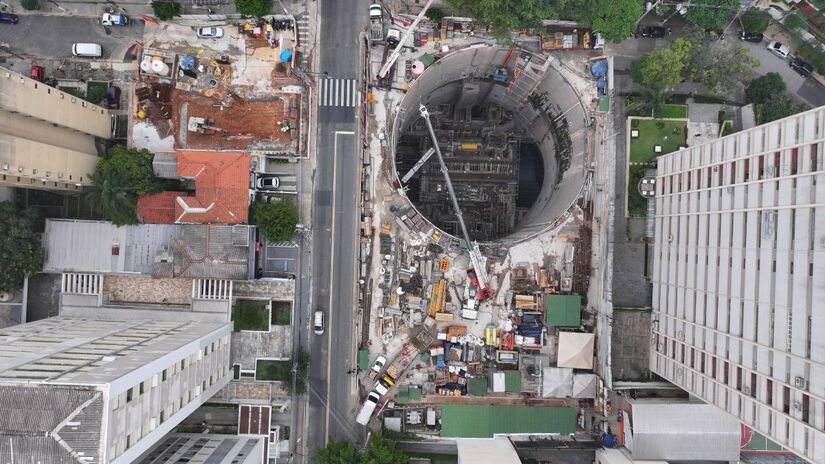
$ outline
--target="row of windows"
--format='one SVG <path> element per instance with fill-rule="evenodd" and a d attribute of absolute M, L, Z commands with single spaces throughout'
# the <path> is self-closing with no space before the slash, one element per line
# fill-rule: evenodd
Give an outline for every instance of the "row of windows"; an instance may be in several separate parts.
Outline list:
<path fill-rule="evenodd" d="M 24 85 L 31 82 L 33 89 L 39 89 L 40 82 L 27 78 L 21 75 L 19 79 L 19 84 Z M 105 109 L 87 102 L 81 99 L 80 101 L 83 108 L 88 108 L 94 111 L 100 110 L 100 114 L 104 114 Z M 62 100 L 66 98 L 67 94 L 57 89 L 53 89 L 57 91 L 58 97 Z M 51 96 L 53 88 L 50 86 L 43 84 L 44 87 L 49 95 Z M 71 104 L 77 103 L 78 98 L 77 98 L 69 94 Z M 5 76 L 8 80 L 12 78 L 12 72 L 5 72 Z"/>

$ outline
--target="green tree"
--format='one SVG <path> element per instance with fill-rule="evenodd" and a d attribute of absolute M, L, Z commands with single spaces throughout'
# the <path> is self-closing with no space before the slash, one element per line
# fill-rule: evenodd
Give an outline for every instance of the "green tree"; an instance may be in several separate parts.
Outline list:
<path fill-rule="evenodd" d="M 700 4 L 688 6 L 688 10 L 684 17 L 688 21 L 705 30 L 718 32 L 722 30 L 735 11 L 741 6 L 739 0 L 703 0 Z"/>
<path fill-rule="evenodd" d="M 154 14 L 159 19 L 165 21 L 171 20 L 173 17 L 182 15 L 183 10 L 183 6 L 178 2 L 171 0 L 154 0 L 151 4 Z"/>
<path fill-rule="evenodd" d="M 576 0 L 575 3 L 569 5 L 569 11 L 576 20 L 586 23 L 595 31 L 600 32 L 606 41 L 618 42 L 630 36 L 634 30 L 636 21 L 642 13 L 642 2 L 635 0 Z"/>
<path fill-rule="evenodd" d="M 699 31 L 686 38 L 691 44 L 691 56 L 686 75 L 692 81 L 703 84 L 711 91 L 722 94 L 728 93 L 738 86 L 740 82 L 748 82 L 752 77 L 754 68 L 758 67 L 760 63 L 758 59 L 751 57 L 748 49 L 736 44 L 723 44 L 717 47 L 707 47 L 711 34 Z"/>
<path fill-rule="evenodd" d="M 557 18 L 559 10 L 564 4 L 563 0 L 447 0 L 447 2 L 459 12 L 472 17 L 483 25 L 489 25 L 494 36 L 504 39 L 509 31 L 538 26 L 545 19 Z"/>
<path fill-rule="evenodd" d="M 154 175 L 152 167 L 153 154 L 147 150 L 129 149 L 117 144 L 110 150 L 105 158 L 98 162 L 94 173 L 90 175 L 91 180 L 99 189 L 91 194 L 97 198 L 103 217 L 117 225 L 136 224 L 137 220 L 136 209 L 137 199 L 142 195 L 159 191 L 161 186 Z"/>
<path fill-rule="evenodd" d="M 644 109 L 650 111 L 654 118 L 661 118 L 666 103 L 667 93 L 663 87 L 659 85 L 655 85 L 643 88 L 641 93 L 639 106 Z"/>
<path fill-rule="evenodd" d="M 760 10 L 748 10 L 739 17 L 743 31 L 751 33 L 762 33 L 769 25 L 771 18 L 770 14 L 766 11 Z"/>
<path fill-rule="evenodd" d="M 326 447 L 319 450 L 313 457 L 313 462 L 320 464 L 359 464 L 359 456 L 355 447 L 351 442 L 345 441 L 339 441 L 330 439 Z"/>
<path fill-rule="evenodd" d="M 235 0 L 236 10 L 240 13 L 247 16 L 261 17 L 269 14 L 272 8 L 272 0 Z"/>
<path fill-rule="evenodd" d="M 785 92 L 769 97 L 765 102 L 756 105 L 757 124 L 763 124 L 790 116 L 805 110 L 807 106 L 796 101 L 792 96 Z"/>
<path fill-rule="evenodd" d="M 289 240 L 293 235 L 299 219 L 298 211 L 294 203 L 288 200 L 284 199 L 283 200 L 271 203 L 261 202 L 254 202 L 251 207 L 251 220 L 258 228 L 263 236 L 271 241 L 282 241 Z"/>
<path fill-rule="evenodd" d="M 682 81 L 684 72 L 689 64 L 691 57 L 690 53 L 691 45 L 686 39 L 678 38 L 669 47 L 649 53 L 631 63 L 630 71 L 633 80 L 644 87 L 648 88 L 659 86 L 665 89 L 675 86 Z"/>
<path fill-rule="evenodd" d="M 437 22 L 441 21 L 444 18 L 445 14 L 442 9 L 436 8 L 429 8 L 426 13 L 425 16 L 432 21 Z"/>
<path fill-rule="evenodd" d="M 44 253 L 38 236 L 33 229 L 38 214 L 33 210 L 19 211 L 12 202 L 0 202 L 0 291 L 10 292 L 19 289 L 23 282 L 24 278 L 30 277 L 41 270 L 43 265 Z"/>
<path fill-rule="evenodd" d="M 21 5 L 24 9 L 29 10 L 38 10 L 39 8 L 39 1 L 37 0 L 21 0 Z"/>
<path fill-rule="evenodd" d="M 774 96 L 784 93 L 786 89 L 786 85 L 781 75 L 775 72 L 770 72 L 751 81 L 748 85 L 745 92 L 748 101 L 759 104 L 765 102 Z"/>
<path fill-rule="evenodd" d="M 403 452 L 395 447 L 395 443 L 385 438 L 379 434 L 371 435 L 369 445 L 360 459 L 360 464 L 409 464 L 409 457 Z"/>

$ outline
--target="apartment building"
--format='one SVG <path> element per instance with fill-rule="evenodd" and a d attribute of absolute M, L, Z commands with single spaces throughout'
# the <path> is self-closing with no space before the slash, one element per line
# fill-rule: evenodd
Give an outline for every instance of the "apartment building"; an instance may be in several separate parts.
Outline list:
<path fill-rule="evenodd" d="M 131 463 L 158 442 L 182 420 L 227 384 L 231 376 L 229 360 L 231 323 L 211 323 L 149 319 L 128 321 L 100 320 L 61 316 L 0 330 L 0 462 L 37 462 L 41 464 L 74 463 Z"/>
<path fill-rule="evenodd" d="M 737 417 L 740 421 L 812 462 L 825 463 L 825 335 L 825 179 L 825 106 L 658 158 L 652 279 L 653 287 L 653 313 L 650 370 L 693 394 Z"/>
<path fill-rule="evenodd" d="M 265 437 L 259 436 L 251 436 L 210 434 L 174 433 L 167 436 L 135 463 L 140 464 L 175 464 L 183 462 L 191 464 L 268 464 L 264 459 L 266 443 Z"/>
<path fill-rule="evenodd" d="M 38 81 L 5 68 L 0 68 L 0 159 L 0 185 L 18 187 L 72 191 L 92 184 L 87 174 L 92 172 L 112 133 L 112 117 L 108 110 Z"/>

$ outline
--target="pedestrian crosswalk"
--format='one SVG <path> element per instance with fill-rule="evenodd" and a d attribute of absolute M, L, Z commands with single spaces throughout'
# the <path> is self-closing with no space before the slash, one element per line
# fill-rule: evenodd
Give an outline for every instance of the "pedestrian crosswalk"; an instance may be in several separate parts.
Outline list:
<path fill-rule="evenodd" d="M 347 79 L 327 78 L 320 80 L 320 91 L 318 95 L 319 106 L 324 107 L 354 107 L 358 104 L 359 98 L 359 92 L 357 86 L 357 81 L 354 79 Z"/>

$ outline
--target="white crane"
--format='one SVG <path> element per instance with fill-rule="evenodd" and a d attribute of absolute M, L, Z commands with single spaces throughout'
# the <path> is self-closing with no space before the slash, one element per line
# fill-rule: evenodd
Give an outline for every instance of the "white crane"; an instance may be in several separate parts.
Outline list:
<path fill-rule="evenodd" d="M 420 114 L 424 119 L 433 143 L 433 148 L 438 158 L 439 162 L 453 205 L 464 239 L 468 244 L 471 263 L 476 277 L 478 280 L 478 300 L 483 300 L 491 293 L 488 284 L 488 276 L 486 272 L 485 261 L 481 253 L 477 242 L 471 241 L 463 217 L 449 174 L 448 169 L 442 155 L 438 141 L 431 123 L 429 114 L 427 109 L 422 103 L 419 108 Z"/>
<path fill-rule="evenodd" d="M 424 17 L 426 12 L 433 2 L 435 0 L 429 0 L 427 3 L 413 22 L 407 29 L 399 41 L 395 49 L 379 71 L 378 76 L 379 79 L 384 79 L 388 74 L 390 70 L 397 60 L 407 41 L 414 32 L 418 24 Z"/>

